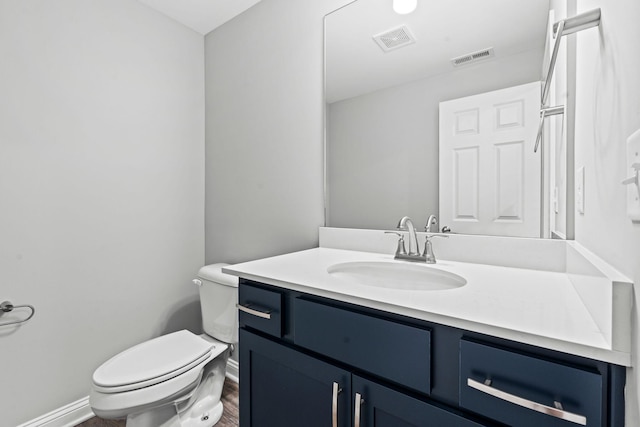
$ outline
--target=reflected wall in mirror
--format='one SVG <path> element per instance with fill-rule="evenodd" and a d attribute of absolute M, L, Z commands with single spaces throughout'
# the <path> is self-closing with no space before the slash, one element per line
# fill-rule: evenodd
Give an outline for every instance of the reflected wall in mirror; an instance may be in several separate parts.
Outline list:
<path fill-rule="evenodd" d="M 325 17 L 326 181 L 326 225 L 333 227 L 393 229 L 401 217 L 408 214 L 421 230 L 429 215 L 445 213 L 441 205 L 442 193 L 453 192 L 453 188 L 442 188 L 439 147 L 440 139 L 440 103 L 541 81 L 550 55 L 549 44 L 553 42 L 550 28 L 555 21 L 566 17 L 566 0 L 537 0 L 522 2 L 507 0 L 449 0 L 445 2 L 419 1 L 417 9 L 407 16 L 393 13 L 392 0 L 357 0 Z M 566 235 L 564 214 L 564 174 L 566 129 L 562 115 L 546 119 L 543 149 L 536 154 L 540 184 L 536 193 L 527 195 L 537 200 L 540 220 L 533 237 L 562 237 Z M 551 105 L 564 104 L 567 93 L 566 54 L 563 47 L 559 54 L 550 99 Z M 533 151 L 538 123 L 522 142 L 522 150 Z M 506 235 L 499 228 L 485 229 L 466 227 L 464 233 Z M 496 171 L 479 171 L 478 174 L 493 174 L 486 182 L 497 183 Z M 499 219 L 500 204 L 491 202 L 495 209 L 494 216 Z M 440 228 L 449 225 L 455 233 L 455 226 L 441 221 Z M 512 165 L 519 161 L 513 156 L 506 164 Z M 514 141 L 492 141 L 498 145 Z M 476 52 L 477 59 L 466 60 Z M 482 191 L 478 197 L 488 197 Z"/>

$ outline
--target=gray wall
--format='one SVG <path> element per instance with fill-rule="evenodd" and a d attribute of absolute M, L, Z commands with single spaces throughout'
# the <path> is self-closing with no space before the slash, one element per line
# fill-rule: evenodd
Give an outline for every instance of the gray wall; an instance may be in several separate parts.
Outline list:
<path fill-rule="evenodd" d="M 318 227 L 324 224 L 323 181 L 323 15 L 348 2 L 344 0 L 318 1 L 264 0 L 243 14 L 206 36 L 206 262 L 225 262 L 235 263 L 312 247 L 318 243 Z"/>
<path fill-rule="evenodd" d="M 640 28 L 637 24 L 637 19 L 640 15 L 640 3 L 636 0 L 578 0 L 578 13 L 601 7 L 602 21 L 599 28 L 581 32 L 577 36 L 577 51 L 575 165 L 585 167 L 585 214 L 576 214 L 575 225 L 576 240 L 604 259 L 632 279 L 635 284 L 635 308 L 631 317 L 633 347 L 632 362 L 634 367 L 628 370 L 626 395 L 627 401 L 627 426 L 640 426 L 640 403 L 639 399 L 640 379 L 638 368 L 640 350 L 638 309 L 640 302 L 640 222 L 633 223 L 626 215 L 626 188 L 620 183 L 631 171 L 626 164 L 626 138 L 640 127 L 640 58 L 637 54 L 640 37 Z"/>
<path fill-rule="evenodd" d="M 439 102 L 540 80 L 543 52 L 540 48 L 504 58 L 459 68 L 454 71 L 330 104 L 327 110 L 327 225 L 335 227 L 384 229 L 394 228 L 404 215 L 425 220 L 431 214 L 439 214 L 439 176 L 438 146 L 439 130 Z M 425 224 L 416 224 L 419 228 Z"/>
<path fill-rule="evenodd" d="M 105 360 L 121 350 L 162 333 L 187 327 L 198 332 L 200 323 L 197 291 L 190 281 L 204 261 L 204 84 L 203 37 L 132 0 L 1 0 L 0 5 L 0 251 L 0 300 L 10 299 L 16 304 L 34 304 L 37 315 L 22 327 L 0 327 L 0 425 L 13 426 L 42 415 L 88 395 L 93 371 Z"/>

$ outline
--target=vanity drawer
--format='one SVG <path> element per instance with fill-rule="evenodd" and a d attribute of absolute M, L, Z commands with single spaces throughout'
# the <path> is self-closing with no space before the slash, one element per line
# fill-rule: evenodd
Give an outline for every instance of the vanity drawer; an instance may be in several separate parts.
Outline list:
<path fill-rule="evenodd" d="M 282 317 L 283 297 L 282 293 L 272 290 L 268 290 L 242 283 L 239 287 L 238 301 L 239 317 L 239 322 L 241 326 L 247 326 L 277 337 L 282 337 Z"/>
<path fill-rule="evenodd" d="M 563 427 L 583 425 L 594 427 L 603 427 L 603 380 L 599 373 L 466 340 L 461 340 L 460 349 L 460 406 L 514 427 Z"/>
<path fill-rule="evenodd" d="M 407 387 L 428 395 L 431 389 L 431 348 L 431 338 L 429 330 L 308 300 L 297 298 L 295 302 L 294 320 L 295 328 L 294 340 L 295 344 L 340 361 L 358 369 Z"/>

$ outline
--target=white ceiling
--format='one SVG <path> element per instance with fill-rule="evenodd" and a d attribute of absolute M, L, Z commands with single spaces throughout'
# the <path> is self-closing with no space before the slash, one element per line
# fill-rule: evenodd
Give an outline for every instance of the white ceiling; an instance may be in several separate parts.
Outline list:
<path fill-rule="evenodd" d="M 197 32 L 204 35 L 243 12 L 257 3 L 262 0 L 137 0 L 158 11 L 191 28 Z"/>
<path fill-rule="evenodd" d="M 544 49 L 550 0 L 472 0 L 420 1 L 415 12 L 408 15 L 396 15 L 392 9 L 392 0 L 359 0 L 328 15 L 325 22 L 326 64 L 326 96 L 329 103 L 410 81 L 453 71 L 452 58 L 493 47 L 496 59 L 533 49 Z M 416 43 L 385 53 L 375 42 L 372 36 L 403 24 L 406 24 L 415 37 Z"/>

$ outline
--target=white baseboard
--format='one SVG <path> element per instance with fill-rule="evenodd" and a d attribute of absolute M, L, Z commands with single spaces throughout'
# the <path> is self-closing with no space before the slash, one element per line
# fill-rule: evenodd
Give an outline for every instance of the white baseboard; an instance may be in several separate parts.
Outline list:
<path fill-rule="evenodd" d="M 73 427 L 93 417 L 94 415 L 89 404 L 89 397 L 87 396 L 65 406 L 57 409 L 49 413 L 22 424 L 17 427 Z"/>
<path fill-rule="evenodd" d="M 233 381 L 237 383 L 239 383 L 239 363 L 236 361 L 230 358 L 227 363 L 226 372 L 226 377 Z"/>
<path fill-rule="evenodd" d="M 20 425 L 17 427 L 73 427 L 95 416 L 89 404 L 89 397 L 87 396 L 63 407 L 57 409 L 49 413 L 27 422 Z M 230 359 L 227 362 L 226 377 L 235 382 L 239 382 L 239 365 L 237 361 Z"/>

